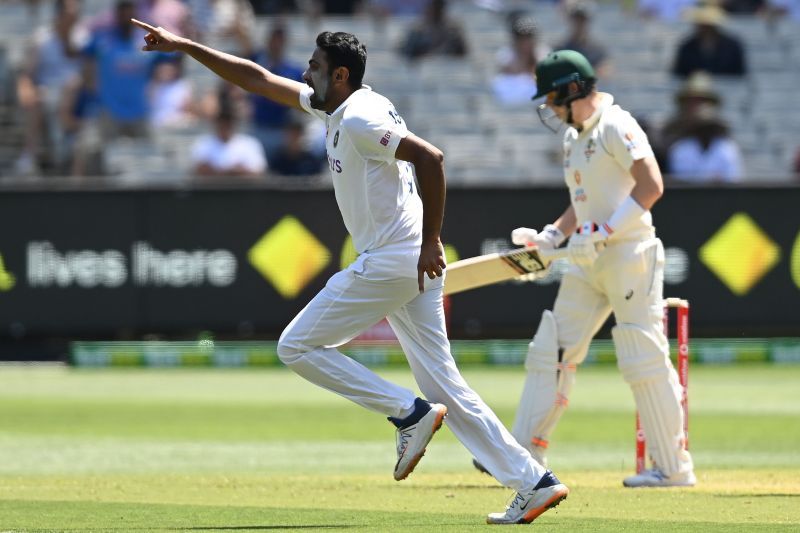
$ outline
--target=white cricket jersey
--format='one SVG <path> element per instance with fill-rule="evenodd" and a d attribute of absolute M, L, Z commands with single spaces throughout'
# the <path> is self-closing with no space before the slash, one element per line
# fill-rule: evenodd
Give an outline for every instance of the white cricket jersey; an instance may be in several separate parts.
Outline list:
<path fill-rule="evenodd" d="M 643 130 L 629 113 L 613 103 L 613 96 L 601 92 L 602 98 L 599 108 L 584 124 L 584 129 L 580 133 L 572 126 L 565 133 L 563 145 L 565 180 L 569 188 L 571 202 L 574 208 L 579 226 L 585 222 L 593 222 L 600 225 L 606 222 L 630 193 L 635 183 L 630 170 L 634 161 L 653 155 L 653 151 Z M 614 233 L 610 239 L 646 237 L 653 234 L 651 212 L 647 210 L 638 221 L 624 230 L 624 234 Z"/>
<path fill-rule="evenodd" d="M 388 99 L 374 92 L 366 85 L 352 94 L 333 112 L 329 114 L 311 107 L 310 100 L 313 90 L 308 86 L 300 92 L 300 105 L 308 112 L 327 122 L 326 147 L 336 198 L 346 227 L 358 252 L 373 251 L 387 245 L 402 244 L 419 247 L 421 243 L 422 223 L 422 202 L 416 191 L 411 163 L 395 159 L 395 152 L 401 140 L 409 134 L 404 122 Z"/>

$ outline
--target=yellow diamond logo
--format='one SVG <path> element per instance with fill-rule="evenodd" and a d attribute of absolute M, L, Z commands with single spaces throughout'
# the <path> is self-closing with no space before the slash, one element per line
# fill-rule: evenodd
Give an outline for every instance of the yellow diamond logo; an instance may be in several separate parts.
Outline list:
<path fill-rule="evenodd" d="M 733 293 L 739 296 L 745 295 L 780 261 L 781 249 L 746 213 L 736 213 L 699 250 L 700 258 L 707 267 L 718 276 Z"/>
<path fill-rule="evenodd" d="M 345 239 L 341 250 L 340 257 L 340 270 L 343 270 L 349 266 L 359 255 L 355 248 L 353 244 L 352 238 L 349 234 Z"/>
<path fill-rule="evenodd" d="M 0 254 L 0 291 L 9 291 L 13 288 L 16 283 L 16 279 L 14 275 L 10 272 L 5 269 L 3 258 Z"/>
<path fill-rule="evenodd" d="M 248 252 L 248 259 L 251 264 L 285 299 L 291 299 L 297 296 L 303 288 L 327 266 L 331 258 L 329 250 L 295 217 L 286 216 L 259 239 Z"/>

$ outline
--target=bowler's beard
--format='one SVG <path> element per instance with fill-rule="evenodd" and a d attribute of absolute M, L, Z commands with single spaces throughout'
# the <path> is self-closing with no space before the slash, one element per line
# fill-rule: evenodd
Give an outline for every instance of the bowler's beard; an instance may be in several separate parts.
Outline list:
<path fill-rule="evenodd" d="M 311 107 L 315 109 L 324 110 L 325 103 L 327 99 L 327 94 L 329 87 L 329 82 L 326 78 L 314 83 L 314 93 L 311 95 L 310 102 Z"/>

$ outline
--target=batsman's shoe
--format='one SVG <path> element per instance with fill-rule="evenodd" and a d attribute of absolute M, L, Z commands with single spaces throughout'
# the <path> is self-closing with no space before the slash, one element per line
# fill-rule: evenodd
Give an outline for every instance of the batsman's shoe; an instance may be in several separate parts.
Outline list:
<path fill-rule="evenodd" d="M 529 489 L 518 492 L 504 513 L 492 513 L 487 516 L 487 523 L 498 525 L 526 524 L 531 522 L 546 511 L 557 506 L 562 500 L 566 499 L 570 490 L 554 476 L 551 471 L 547 471 L 540 481 L 533 489 Z"/>
<path fill-rule="evenodd" d="M 415 402 L 415 412 L 405 419 L 388 418 L 397 426 L 396 438 L 397 442 L 397 454 L 398 458 L 394 471 L 394 479 L 399 481 L 405 479 L 414 469 L 426 451 L 426 447 L 432 438 L 435 432 L 439 430 L 447 413 L 447 407 L 441 404 L 433 403 L 417 398 Z"/>
<path fill-rule="evenodd" d="M 668 477 L 658 469 L 645 470 L 638 474 L 628 477 L 623 480 L 623 485 L 626 487 L 636 488 L 643 487 L 687 487 L 696 485 L 696 477 L 693 471 L 685 473 L 681 473 Z"/>

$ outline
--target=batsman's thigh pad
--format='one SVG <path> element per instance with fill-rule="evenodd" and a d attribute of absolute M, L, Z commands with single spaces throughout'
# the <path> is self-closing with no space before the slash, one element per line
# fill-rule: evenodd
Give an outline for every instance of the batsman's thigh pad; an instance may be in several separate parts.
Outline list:
<path fill-rule="evenodd" d="M 607 297 L 595 287 L 591 281 L 583 272 L 572 269 L 564 275 L 554 306 L 553 313 L 557 326 L 557 343 L 564 351 L 563 360 L 577 365 L 583 362 L 587 354 L 591 340 L 608 317 L 611 310 Z"/>
<path fill-rule="evenodd" d="M 632 389 L 651 456 L 656 466 L 667 476 L 687 472 L 693 469 L 691 457 L 684 447 L 683 422 L 683 414 L 680 403 L 681 391 L 678 377 L 668 357 L 668 346 L 665 337 L 659 332 L 653 332 L 631 324 L 620 324 L 611 330 L 617 352 L 618 366 Z"/>
<path fill-rule="evenodd" d="M 528 449 L 540 462 L 544 462 L 544 451 L 547 447 L 549 437 L 568 403 L 568 397 L 575 380 L 575 364 L 563 362 L 563 354 L 558 345 L 558 331 L 555 317 L 551 311 L 545 310 L 537 332 L 529 346 L 525 364 L 527 374 L 512 433 L 519 443 Z"/>

